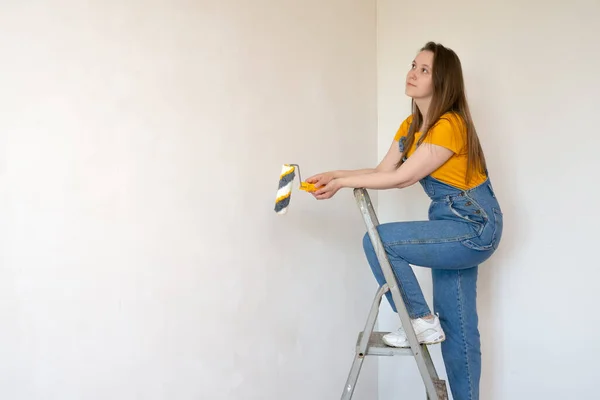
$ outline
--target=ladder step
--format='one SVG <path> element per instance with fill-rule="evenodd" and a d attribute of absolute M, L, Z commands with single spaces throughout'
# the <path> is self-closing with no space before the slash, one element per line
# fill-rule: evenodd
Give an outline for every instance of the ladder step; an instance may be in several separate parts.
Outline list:
<path fill-rule="evenodd" d="M 390 332 L 382 332 L 374 331 L 371 335 L 368 344 L 366 355 L 381 356 L 412 356 L 413 354 L 411 348 L 398 348 L 389 346 L 383 342 L 383 336 Z M 357 343 L 357 348 L 359 347 L 363 334 L 361 331 L 358 336 Z"/>

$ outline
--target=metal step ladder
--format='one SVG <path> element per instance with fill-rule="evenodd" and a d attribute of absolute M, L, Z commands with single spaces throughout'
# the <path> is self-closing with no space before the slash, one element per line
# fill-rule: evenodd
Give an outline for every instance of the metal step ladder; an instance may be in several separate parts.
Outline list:
<path fill-rule="evenodd" d="M 414 356 L 425 386 L 428 400 L 448 400 L 448 396 L 445 381 L 439 379 L 434 365 L 431 359 L 427 346 L 419 344 L 411 324 L 409 315 L 400 293 L 388 258 L 376 228 L 379 222 L 366 189 L 359 188 L 354 190 L 355 199 L 364 219 L 366 227 L 387 283 L 383 285 L 377 292 L 374 300 L 363 331 L 359 333 L 356 346 L 356 352 L 353 363 L 340 400 L 351 400 L 365 356 Z M 382 298 L 389 289 L 394 303 L 410 344 L 410 348 L 396 348 L 387 346 L 381 338 L 388 332 L 373 332 Z"/>

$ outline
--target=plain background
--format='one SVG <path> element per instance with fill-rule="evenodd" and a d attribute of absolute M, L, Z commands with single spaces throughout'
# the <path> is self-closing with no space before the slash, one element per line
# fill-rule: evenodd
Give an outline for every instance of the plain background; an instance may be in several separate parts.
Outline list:
<path fill-rule="evenodd" d="M 376 288 L 362 254 L 363 221 L 350 195 L 340 196 L 336 202 L 318 202 L 296 188 L 287 216 L 275 215 L 274 208 L 279 175 L 283 163 L 298 163 L 304 176 L 343 165 L 353 169 L 376 163 L 376 5 L 374 1 L 100 1 L 56 1 L 2 1 L 0 12 L 0 155 L 0 398 L 8 400 L 155 400 L 331 399 L 341 395 L 352 358 L 356 337 L 363 324 Z M 370 398 L 377 393 L 377 360 L 368 360 L 360 391 Z"/>
<path fill-rule="evenodd" d="M 410 112 L 410 101 L 404 94 L 405 76 L 418 49 L 431 39 L 456 50 L 462 62 L 471 109 L 487 159 L 491 177 L 504 212 L 504 237 L 498 252 L 479 269 L 478 300 L 483 359 L 481 400 L 578 399 L 593 398 L 595 380 L 599 377 L 595 368 L 600 351 L 600 321 L 595 310 L 598 299 L 598 246 L 600 218 L 597 211 L 600 132 L 596 118 L 600 107 L 600 4 L 597 0 L 562 2 L 521 1 L 483 2 L 471 0 L 448 2 L 434 0 L 418 7 L 407 2 L 380 0 L 378 4 L 378 63 L 379 157 L 383 156 L 401 122 Z M 418 383 L 419 375 L 412 359 L 380 359 L 380 400 L 424 398 L 424 390 Z M 401 192 L 380 192 L 379 216 L 382 221 L 427 218 L 428 199 L 417 185 Z M 430 270 L 416 267 L 423 289 L 432 306 Z M 395 329 L 398 325 L 384 302 L 380 329 Z M 439 370 L 443 370 L 439 346 L 430 346 Z"/>
<path fill-rule="evenodd" d="M 295 189 L 288 215 L 278 216 L 273 211 L 278 176 L 283 163 L 299 163 L 303 177 L 329 169 L 375 166 L 410 107 L 404 94 L 404 76 L 418 48 L 431 39 L 454 48 L 463 61 L 469 98 L 505 216 L 505 238 L 497 255 L 481 269 L 479 301 L 484 358 L 482 400 L 587 398 L 594 384 L 600 329 L 594 307 L 597 300 L 597 200 L 598 138 L 596 118 L 600 92 L 598 44 L 600 12 L 597 0 L 567 2 L 430 2 L 426 4 L 380 0 L 343 0 L 99 1 L 2 1 L 0 17 L 0 398 L 13 400 L 146 399 L 208 400 L 339 399 L 351 363 L 357 331 L 362 329 L 376 286 L 361 249 L 364 226 L 349 190 L 324 203 Z M 423 398 L 423 387 L 412 359 L 366 360 L 355 399 Z M 425 218 L 428 202 L 417 186 L 400 192 L 372 192 L 382 221 Z M 398 325 L 383 302 L 381 328 L 393 329 Z M 428 272 L 415 266 L 429 300 L 432 292 Z M 431 347 L 441 376 L 445 377 L 438 346 Z"/>

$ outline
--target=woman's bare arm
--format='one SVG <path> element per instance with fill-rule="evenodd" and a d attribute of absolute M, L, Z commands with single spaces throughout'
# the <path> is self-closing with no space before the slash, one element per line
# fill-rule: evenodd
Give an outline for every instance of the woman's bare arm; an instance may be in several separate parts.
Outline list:
<path fill-rule="evenodd" d="M 414 184 L 424 177 L 432 173 L 445 163 L 454 153 L 445 147 L 426 143 L 420 145 L 414 153 L 397 169 L 377 171 L 370 174 L 359 175 L 341 178 L 339 184 L 343 187 L 374 189 L 381 189 L 402 188 L 410 186 Z"/>

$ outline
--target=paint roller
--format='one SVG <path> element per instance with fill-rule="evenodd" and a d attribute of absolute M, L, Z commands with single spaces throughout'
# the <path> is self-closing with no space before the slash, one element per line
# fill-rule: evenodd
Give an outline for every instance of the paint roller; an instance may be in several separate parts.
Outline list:
<path fill-rule="evenodd" d="M 313 192 L 317 190 L 314 184 L 303 182 L 300 173 L 299 165 L 295 164 L 284 164 L 281 171 L 275 205 L 275 212 L 278 214 L 286 214 L 289 206 L 291 196 L 292 186 L 296 173 L 296 169 L 298 172 L 300 183 L 299 189 L 308 192 Z"/>

